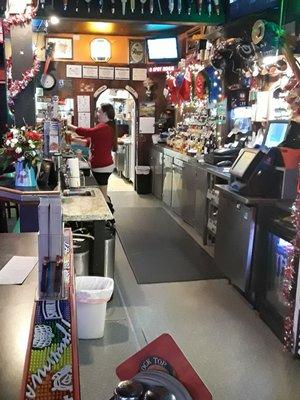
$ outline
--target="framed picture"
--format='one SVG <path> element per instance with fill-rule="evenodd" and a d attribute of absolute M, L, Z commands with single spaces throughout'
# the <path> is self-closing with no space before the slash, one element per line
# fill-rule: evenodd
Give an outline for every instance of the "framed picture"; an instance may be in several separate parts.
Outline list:
<path fill-rule="evenodd" d="M 82 75 L 83 78 L 89 78 L 98 79 L 98 67 L 96 66 L 83 66 Z"/>
<path fill-rule="evenodd" d="M 54 43 L 55 47 L 53 56 L 55 60 L 60 59 L 67 59 L 69 60 L 73 59 L 73 42 L 72 38 L 51 37 L 47 37 L 46 40 L 46 46 L 50 43 Z"/>
<path fill-rule="evenodd" d="M 114 79 L 114 67 L 99 67 L 99 79 L 105 79 L 110 80 Z"/>
<path fill-rule="evenodd" d="M 145 40 L 129 40 L 129 62 L 132 64 L 145 63 L 146 57 L 146 49 Z"/>
<path fill-rule="evenodd" d="M 82 78 L 82 66 L 80 65 L 68 64 L 66 67 L 66 77 L 69 78 Z"/>
<path fill-rule="evenodd" d="M 115 79 L 118 80 L 129 80 L 130 78 L 130 68 L 122 67 L 115 67 Z"/>

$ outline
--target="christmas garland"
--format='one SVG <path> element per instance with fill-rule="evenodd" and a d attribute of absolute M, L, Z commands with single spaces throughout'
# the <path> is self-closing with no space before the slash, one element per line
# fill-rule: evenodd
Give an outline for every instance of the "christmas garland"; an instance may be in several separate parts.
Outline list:
<path fill-rule="evenodd" d="M 294 345 L 294 329 L 293 331 L 294 323 L 295 297 L 296 284 L 296 280 L 297 276 L 296 271 L 298 260 L 299 255 L 300 239 L 300 194 L 298 190 L 298 194 L 292 208 L 292 218 L 293 224 L 296 229 L 296 237 L 293 241 L 293 249 L 288 256 L 287 265 L 284 271 L 283 284 L 283 295 L 287 305 L 288 309 L 288 314 L 285 318 L 284 323 L 284 346 L 287 351 L 293 351 Z"/>
<path fill-rule="evenodd" d="M 12 26 L 22 26 L 31 23 L 32 19 L 35 18 L 37 12 L 37 8 L 32 6 L 29 10 L 27 9 L 24 14 L 19 14 L 11 15 L 7 18 L 3 20 L 3 23 L 4 33 L 8 35 Z"/>
<path fill-rule="evenodd" d="M 7 67 L 6 65 L 7 76 L 8 100 L 9 106 L 13 106 L 13 99 L 25 89 L 38 73 L 40 68 L 40 62 L 38 61 L 36 56 L 34 56 L 33 65 L 22 73 L 22 80 L 12 80 L 12 62 L 11 58 L 7 60 Z"/>

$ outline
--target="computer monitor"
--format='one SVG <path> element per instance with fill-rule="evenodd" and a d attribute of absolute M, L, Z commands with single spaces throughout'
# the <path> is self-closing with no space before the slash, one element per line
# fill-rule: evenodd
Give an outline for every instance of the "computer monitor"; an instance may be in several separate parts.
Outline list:
<path fill-rule="evenodd" d="M 250 177 L 263 157 L 264 157 L 264 153 L 257 149 L 250 149 L 242 149 L 238 157 L 230 169 L 230 173 L 244 183 Z"/>
<path fill-rule="evenodd" d="M 270 121 L 267 130 L 263 145 L 269 148 L 276 147 L 286 139 L 287 130 L 289 123 L 289 121 L 279 121 L 275 120 L 277 121 Z"/>
<path fill-rule="evenodd" d="M 177 61 L 179 57 L 178 46 L 178 42 L 176 37 L 169 37 L 165 38 L 147 39 L 148 58 L 150 62 L 170 62 Z"/>

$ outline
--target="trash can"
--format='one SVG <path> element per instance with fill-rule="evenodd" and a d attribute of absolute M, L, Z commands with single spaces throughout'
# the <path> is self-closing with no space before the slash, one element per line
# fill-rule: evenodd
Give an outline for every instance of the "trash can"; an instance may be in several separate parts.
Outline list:
<path fill-rule="evenodd" d="M 135 167 L 136 171 L 136 189 L 138 194 L 149 194 L 152 192 L 151 171 L 149 166 L 137 166 Z"/>
<path fill-rule="evenodd" d="M 114 289 L 114 279 L 103 277 L 97 277 L 83 276 L 81 277 L 76 277 L 76 292 L 77 314 L 77 321 L 78 339 L 98 339 L 103 337 L 105 324 L 107 302 L 110 300 Z"/>
<path fill-rule="evenodd" d="M 105 238 L 104 259 L 104 277 L 107 277 L 114 278 L 115 255 L 115 234 L 116 230 L 114 225 L 112 223 L 108 223 L 105 228 Z"/>
<path fill-rule="evenodd" d="M 89 240 L 86 238 L 73 238 L 74 261 L 74 265 L 75 271 L 76 276 L 85 276 L 89 275 Z"/>

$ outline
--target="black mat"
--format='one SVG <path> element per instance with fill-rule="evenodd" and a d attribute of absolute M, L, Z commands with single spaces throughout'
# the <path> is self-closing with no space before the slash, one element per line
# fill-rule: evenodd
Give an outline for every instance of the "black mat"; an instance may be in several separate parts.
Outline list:
<path fill-rule="evenodd" d="M 115 214 L 118 234 L 123 247 L 138 284 L 171 282 L 216 279 L 221 279 L 223 276 L 216 267 L 214 261 L 194 240 L 184 229 L 180 227 L 174 219 L 163 208 L 119 208 Z"/>

